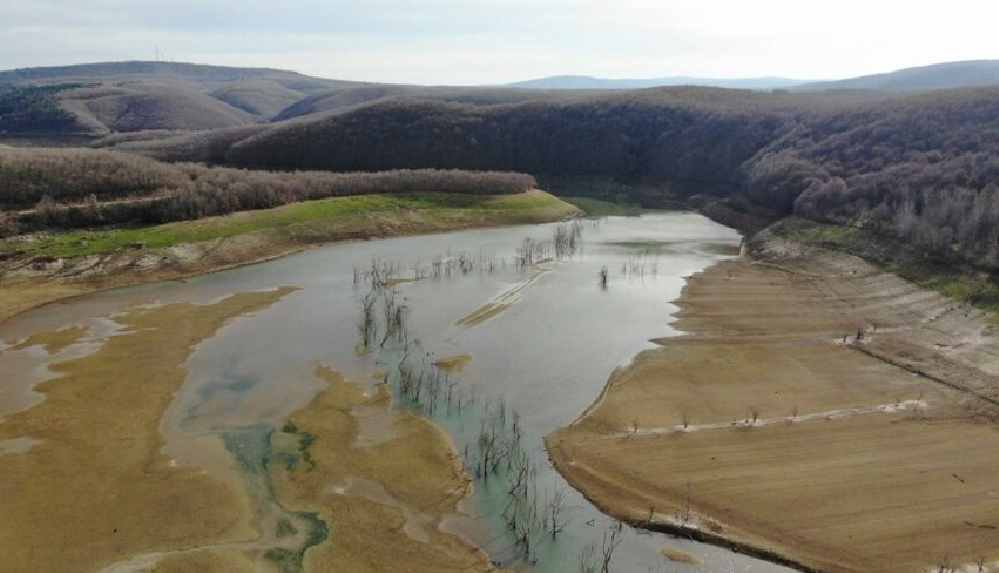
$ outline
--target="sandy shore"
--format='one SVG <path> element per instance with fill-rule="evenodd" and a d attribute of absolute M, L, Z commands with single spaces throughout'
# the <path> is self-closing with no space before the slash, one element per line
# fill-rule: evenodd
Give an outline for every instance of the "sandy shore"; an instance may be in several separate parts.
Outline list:
<path fill-rule="evenodd" d="M 677 327 L 688 335 L 659 341 L 662 348 L 641 353 L 631 365 L 614 373 L 601 397 L 574 423 L 547 438 L 548 451 L 559 470 L 594 503 L 611 514 L 649 528 L 690 533 L 713 542 L 730 545 L 805 569 L 835 572 L 924 571 L 944 565 L 976 568 L 999 560 L 999 492 L 994 477 L 999 469 L 999 433 L 996 428 L 999 352 L 989 317 L 850 257 L 771 239 L 757 245 L 755 258 L 723 262 L 690 279 L 679 304 Z"/>

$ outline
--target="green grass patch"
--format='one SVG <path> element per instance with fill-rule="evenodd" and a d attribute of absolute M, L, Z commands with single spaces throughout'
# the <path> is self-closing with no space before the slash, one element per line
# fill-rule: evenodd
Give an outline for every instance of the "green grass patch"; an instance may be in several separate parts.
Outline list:
<path fill-rule="evenodd" d="M 259 232 L 275 233 L 279 238 L 302 242 L 320 241 L 335 237 L 337 232 L 349 228 L 362 235 L 365 231 L 365 222 L 376 216 L 391 222 L 393 213 L 418 212 L 445 229 L 450 223 L 459 226 L 461 222 L 474 221 L 487 224 L 523 223 L 557 219 L 572 214 L 573 207 L 550 195 L 538 193 L 492 196 L 460 194 L 427 193 L 408 195 L 369 195 L 335 198 L 298 203 L 267 210 L 241 212 L 226 216 L 137 228 L 79 231 L 48 235 L 31 242 L 0 240 L 0 252 L 24 251 L 28 256 L 73 257 L 105 254 L 132 248 L 159 249 L 187 243 L 195 243 Z M 379 234 L 378 226 L 370 226 L 371 234 Z"/>
<path fill-rule="evenodd" d="M 640 205 L 633 203 L 621 203 L 602 200 L 589 197 L 567 196 L 561 197 L 561 199 L 583 210 L 587 216 L 591 217 L 612 216 L 637 216 L 646 211 Z"/>

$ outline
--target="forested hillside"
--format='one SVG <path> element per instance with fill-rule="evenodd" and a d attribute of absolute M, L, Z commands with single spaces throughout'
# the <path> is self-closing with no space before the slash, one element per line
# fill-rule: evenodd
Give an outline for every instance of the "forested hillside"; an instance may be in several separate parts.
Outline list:
<path fill-rule="evenodd" d="M 276 125 L 244 134 L 231 131 L 172 140 L 170 145 L 146 144 L 145 152 L 169 159 L 204 159 L 236 166 L 284 170 L 311 169 L 346 171 L 416 168 L 500 169 L 531 173 L 545 181 L 604 180 L 643 189 L 641 200 L 656 199 L 648 190 L 653 187 L 661 200 L 690 200 L 721 218 L 751 229 L 785 215 L 796 214 L 815 220 L 857 226 L 899 238 L 937 257 L 999 270 L 999 88 L 945 90 L 914 95 L 857 94 L 778 94 L 702 88 L 667 88 L 614 94 L 488 106 L 408 99 L 386 101 L 347 113 Z"/>

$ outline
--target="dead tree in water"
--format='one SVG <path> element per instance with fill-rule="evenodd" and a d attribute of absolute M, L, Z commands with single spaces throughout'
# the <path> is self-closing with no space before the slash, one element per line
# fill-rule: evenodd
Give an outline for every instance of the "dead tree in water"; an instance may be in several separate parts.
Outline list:
<path fill-rule="evenodd" d="M 622 541 L 621 537 L 623 529 L 623 523 L 617 522 L 604 532 L 601 547 L 601 562 L 600 573 L 610 573 L 613 556 L 615 551 Z"/>
<path fill-rule="evenodd" d="M 361 318 L 358 325 L 359 332 L 361 339 L 361 347 L 366 350 L 376 336 L 377 323 L 376 323 L 374 307 L 377 300 L 376 294 L 372 291 L 363 296 L 361 303 L 362 309 Z"/>
<path fill-rule="evenodd" d="M 598 573 L 598 566 L 596 563 L 596 547 L 592 544 L 588 544 L 577 556 L 578 573 Z"/>
<path fill-rule="evenodd" d="M 565 491 L 557 487 L 546 505 L 546 526 L 551 535 L 552 539 L 556 539 L 558 534 L 562 532 L 567 523 L 562 517 L 562 513 L 565 503 Z"/>

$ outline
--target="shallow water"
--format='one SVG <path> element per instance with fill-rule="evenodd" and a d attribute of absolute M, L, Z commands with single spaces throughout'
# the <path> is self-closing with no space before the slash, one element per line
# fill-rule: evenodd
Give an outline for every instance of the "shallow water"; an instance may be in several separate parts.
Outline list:
<path fill-rule="evenodd" d="M 735 232 L 691 213 L 661 213 L 632 218 L 614 217 L 583 223 L 582 247 L 571 257 L 520 270 L 511 262 L 525 237 L 550 240 L 555 225 L 536 225 L 339 244 L 274 261 L 188 280 L 117 290 L 39 309 L 0 326 L 0 349 L 38 332 L 79 324 L 92 328 L 87 338 L 61 352 L 73 357 L 92 349 L 99 337 L 113 335 L 113 314 L 135 305 L 179 302 L 205 303 L 233 293 L 290 285 L 302 288 L 266 310 L 232 322 L 213 338 L 200 345 L 189 360 L 187 381 L 162 421 L 167 453 L 181 464 L 194 464 L 219 473 L 232 470 L 230 460 L 218 459 L 221 448 L 202 445 L 207 437 L 228 435 L 245 429 L 279 425 L 290 413 L 306 405 L 321 387 L 314 375 L 315 365 L 324 362 L 353 380 L 371 380 L 399 357 L 390 350 L 358 353 L 359 300 L 366 290 L 354 283 L 354 268 L 367 269 L 374 259 L 398 265 L 400 278 L 410 276 L 414 265 L 426 266 L 439 256 L 464 252 L 495 264 L 491 271 L 476 270 L 450 278 L 403 282 L 393 287 L 399 301 L 407 304 L 410 342 L 436 359 L 467 354 L 471 360 L 451 376 L 461 392 L 483 405 L 501 400 L 520 416 L 524 446 L 537 470 L 537 487 L 544 491 L 565 490 L 567 526 L 556 541 L 537 545 L 535 571 L 577 571 L 577 555 L 590 543 L 598 544 L 611 521 L 570 488 L 549 465 L 541 438 L 576 418 L 596 399 L 614 368 L 627 364 L 639 351 L 654 347 L 648 340 L 677 334 L 668 326 L 686 277 L 733 253 L 741 239 Z M 768 572 L 787 570 L 715 547 L 627 529 L 614 559 L 614 571 L 644 573 L 651 570 Z M 499 563 L 516 564 L 519 553 L 503 527 L 504 487 L 476 482 L 475 493 L 464 505 L 471 518 L 449 520 L 448 527 L 482 545 Z M 12 373 L 20 400 L 0 401 L 0 416 L 29 405 L 30 385 L 48 377 L 46 363 L 57 359 L 36 348 L 16 351 L 9 348 L 0 353 L 0 371 Z M 474 407 L 436 417 L 452 436 L 459 451 L 474 443 L 481 428 Z M 665 546 L 688 553 L 703 564 L 697 567 L 664 561 L 660 552 Z M 376 417 L 359 412 L 366 440 L 378 440 L 379 432 L 391 431 Z M 460 321 L 491 303 L 481 320 Z M 599 272 L 605 266 L 610 274 L 606 290 L 600 286 Z M 378 484 L 352 484 L 376 493 Z"/>

